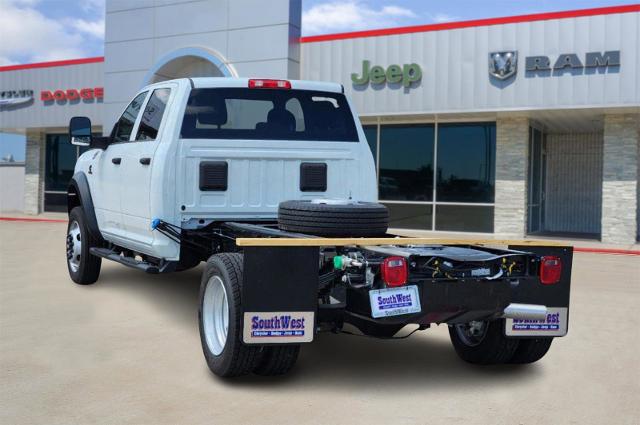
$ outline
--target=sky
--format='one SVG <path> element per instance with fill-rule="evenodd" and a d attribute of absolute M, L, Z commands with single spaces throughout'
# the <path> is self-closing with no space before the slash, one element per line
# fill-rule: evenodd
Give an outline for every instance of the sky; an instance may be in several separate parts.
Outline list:
<path fill-rule="evenodd" d="M 311 35 L 391 27 L 467 20 L 485 18 L 638 3 L 638 1 L 616 0 L 498 0 L 489 1 L 469 0 L 302 0 L 303 9 L 302 22 L 302 35 Z M 105 9 L 103 0 L 0 0 L 0 66 L 56 60 L 99 56 L 103 55 Z M 8 138 L 0 133 L 0 158 L 11 152 L 17 160 L 24 159 L 24 144 L 14 137 Z"/>

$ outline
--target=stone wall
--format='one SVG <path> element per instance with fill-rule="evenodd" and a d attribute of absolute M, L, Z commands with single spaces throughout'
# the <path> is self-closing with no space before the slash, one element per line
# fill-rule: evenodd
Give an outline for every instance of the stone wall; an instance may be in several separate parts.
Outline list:
<path fill-rule="evenodd" d="M 26 138 L 25 172 L 24 177 L 24 212 L 28 214 L 38 214 L 43 211 L 44 197 L 45 152 L 45 145 L 43 133 L 36 131 L 27 131 Z"/>
<path fill-rule="evenodd" d="M 525 117 L 498 117 L 496 124 L 496 166 L 495 199 L 494 231 L 496 235 L 511 237 L 524 237 L 526 230 L 527 168 L 529 132 L 529 119 Z"/>
<path fill-rule="evenodd" d="M 622 244 L 634 244 L 637 238 L 638 176 L 639 132 L 638 128 L 640 114 L 620 114 L 618 115 L 606 115 L 604 123 L 603 179 L 602 228 L 602 241 L 607 243 Z"/>

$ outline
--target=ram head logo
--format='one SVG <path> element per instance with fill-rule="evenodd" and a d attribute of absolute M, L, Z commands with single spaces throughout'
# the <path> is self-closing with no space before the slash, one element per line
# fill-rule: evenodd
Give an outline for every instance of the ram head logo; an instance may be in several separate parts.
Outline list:
<path fill-rule="evenodd" d="M 504 80 L 516 74 L 517 68 L 517 51 L 505 51 L 501 52 L 493 52 L 489 54 L 489 74 L 494 77 L 500 80 Z"/>

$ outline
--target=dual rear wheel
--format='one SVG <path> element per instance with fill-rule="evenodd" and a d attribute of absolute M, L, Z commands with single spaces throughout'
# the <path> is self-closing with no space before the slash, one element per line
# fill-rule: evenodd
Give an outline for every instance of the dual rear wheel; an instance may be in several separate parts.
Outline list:
<path fill-rule="evenodd" d="M 533 363 L 541 359 L 548 351 L 552 342 L 553 338 L 509 338 L 504 335 L 504 319 L 489 322 L 477 321 L 464 324 L 457 324 L 449 327 L 450 337 L 456 352 L 460 358 L 469 363 L 486 365 L 493 364 L 502 364 L 506 363 L 521 364 Z"/>
<path fill-rule="evenodd" d="M 201 282 L 199 313 L 199 325 L 202 347 L 206 361 L 212 372 L 219 376 L 230 377 L 254 373 L 260 375 L 280 375 L 290 371 L 296 363 L 300 349 L 300 345 L 265 346 L 247 345 L 242 342 L 242 322 L 241 295 L 243 276 L 242 253 L 215 254 L 207 261 Z"/>

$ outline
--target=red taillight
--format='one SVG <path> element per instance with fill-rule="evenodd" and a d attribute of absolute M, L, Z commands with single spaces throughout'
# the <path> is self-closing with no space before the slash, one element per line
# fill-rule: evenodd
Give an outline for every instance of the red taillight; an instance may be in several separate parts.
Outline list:
<path fill-rule="evenodd" d="M 562 266 L 561 259 L 555 256 L 542 256 L 540 264 L 540 283 L 547 285 L 558 283 L 560 279 L 562 270 Z"/>
<path fill-rule="evenodd" d="M 249 88 L 268 88 L 287 89 L 291 89 L 291 85 L 290 81 L 286 80 L 266 79 L 250 79 L 248 85 Z"/>
<path fill-rule="evenodd" d="M 389 257 L 384 260 L 381 266 L 381 277 L 388 287 L 397 287 L 406 284 L 408 275 L 406 258 L 395 256 L 397 257 Z"/>

